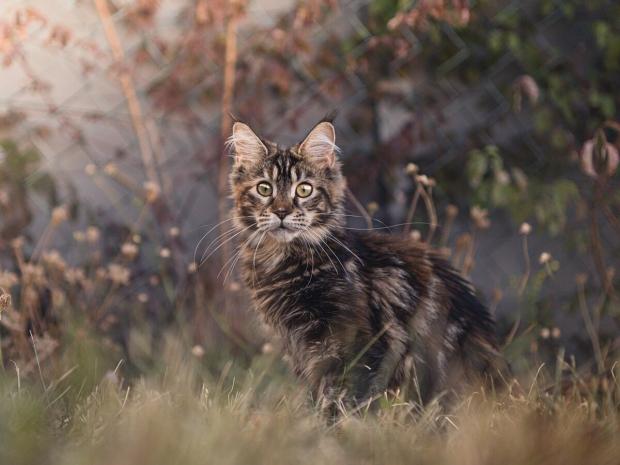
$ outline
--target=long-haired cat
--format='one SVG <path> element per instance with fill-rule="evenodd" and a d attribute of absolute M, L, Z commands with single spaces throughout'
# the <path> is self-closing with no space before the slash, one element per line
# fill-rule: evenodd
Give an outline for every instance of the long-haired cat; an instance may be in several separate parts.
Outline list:
<path fill-rule="evenodd" d="M 423 402 L 441 393 L 459 391 L 484 377 L 493 377 L 502 361 L 496 345 L 493 318 L 476 297 L 469 283 L 451 267 L 449 263 L 425 244 L 405 237 L 371 231 L 356 231 L 346 228 L 344 210 L 345 183 L 341 171 L 332 120 L 323 120 L 315 126 L 301 143 L 285 148 L 257 136 L 249 126 L 241 122 L 235 122 L 230 142 L 234 156 L 231 180 L 236 220 L 241 231 L 243 276 L 256 308 L 266 323 L 280 335 L 294 370 L 310 387 L 317 397 L 330 403 L 342 397 L 352 403 L 364 402 L 389 389 L 403 388 Z"/>

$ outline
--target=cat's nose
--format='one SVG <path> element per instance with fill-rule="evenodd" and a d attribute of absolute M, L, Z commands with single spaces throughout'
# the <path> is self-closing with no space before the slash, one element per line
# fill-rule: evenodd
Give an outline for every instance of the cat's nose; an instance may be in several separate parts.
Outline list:
<path fill-rule="evenodd" d="M 281 207 L 275 210 L 274 209 L 274 214 L 280 218 L 281 220 L 285 220 L 283 219 L 292 211 L 288 208 Z"/>

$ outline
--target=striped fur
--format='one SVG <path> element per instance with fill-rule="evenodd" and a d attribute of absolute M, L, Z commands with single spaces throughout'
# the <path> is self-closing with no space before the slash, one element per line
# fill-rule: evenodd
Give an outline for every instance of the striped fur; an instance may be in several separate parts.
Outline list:
<path fill-rule="evenodd" d="M 347 230 L 344 225 L 343 206 L 345 185 L 338 162 L 324 163 L 326 153 L 317 153 L 316 143 L 310 153 L 304 152 L 304 143 L 314 136 L 312 131 L 302 144 L 287 148 L 256 138 L 267 150 L 266 155 L 247 164 L 246 147 L 233 145 L 236 160 L 231 176 L 231 182 L 238 226 L 245 229 L 242 250 L 243 275 L 256 307 L 267 324 L 280 335 L 295 372 L 308 383 L 316 396 L 331 401 L 341 396 L 352 402 L 364 401 L 388 389 L 407 389 L 411 395 L 425 401 L 444 391 L 458 391 L 487 375 L 493 376 L 503 363 L 496 347 L 493 318 L 476 297 L 471 285 L 453 269 L 447 261 L 425 245 L 397 235 Z M 307 198 L 296 197 L 296 185 L 301 182 L 311 183 L 314 192 Z M 260 181 L 272 185 L 272 194 L 266 197 L 256 191 Z M 325 150 L 335 150 L 335 139 L 323 144 Z M 319 137 L 324 138 L 326 132 L 323 126 Z M 256 147 L 248 149 L 256 154 Z"/>

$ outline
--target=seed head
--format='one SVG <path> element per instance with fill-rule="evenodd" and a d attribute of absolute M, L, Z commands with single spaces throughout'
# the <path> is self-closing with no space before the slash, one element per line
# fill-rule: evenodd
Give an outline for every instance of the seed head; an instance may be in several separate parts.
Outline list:
<path fill-rule="evenodd" d="M 41 258 L 43 262 L 49 267 L 58 271 L 64 272 L 66 268 L 66 263 L 60 254 L 57 250 L 51 250 L 43 253 Z"/>
<path fill-rule="evenodd" d="M 91 244 L 95 243 L 99 240 L 100 234 L 100 233 L 98 228 L 93 226 L 89 226 L 86 231 L 86 240 Z"/>
<path fill-rule="evenodd" d="M 4 271 L 0 270 L 0 293 L 7 292 L 2 289 L 9 289 L 14 286 L 18 284 L 19 282 L 18 278 L 16 274 L 8 271 Z"/>
<path fill-rule="evenodd" d="M 205 352 L 204 348 L 200 345 L 196 345 L 192 347 L 191 352 L 195 357 L 200 358 L 204 356 Z"/>
<path fill-rule="evenodd" d="M 65 206 L 59 206 L 52 209 L 51 220 L 52 225 L 57 226 L 62 223 L 66 221 L 68 218 L 68 212 Z"/>
<path fill-rule="evenodd" d="M 5 291 L 3 290 L 5 289 L 0 288 L 0 314 L 1 316 L 1 312 L 10 308 L 12 301 L 11 295 Z"/>
<path fill-rule="evenodd" d="M 406 174 L 411 176 L 417 174 L 419 171 L 419 169 L 417 165 L 413 163 L 408 163 L 406 166 L 405 170 Z"/>
<path fill-rule="evenodd" d="M 110 176 L 113 176 L 117 174 L 118 172 L 118 167 L 116 164 L 112 163 L 109 163 L 104 166 L 104 173 Z"/>
<path fill-rule="evenodd" d="M 593 178 L 608 176 L 612 176 L 615 172 L 618 166 L 620 159 L 620 155 L 617 148 L 612 144 L 607 141 L 603 131 L 599 130 L 594 138 L 589 140 L 584 143 L 580 154 L 582 171 L 587 175 Z"/>
<path fill-rule="evenodd" d="M 127 242 L 123 244 L 121 248 L 121 252 L 128 260 L 132 260 L 137 256 L 138 252 L 138 248 L 135 244 L 130 242 Z"/>
<path fill-rule="evenodd" d="M 470 211 L 470 216 L 473 221 L 475 226 L 479 229 L 485 229 L 489 228 L 491 223 L 488 217 L 488 210 L 481 208 L 478 206 L 473 206 Z"/>
<path fill-rule="evenodd" d="M 148 203 L 154 203 L 158 199 L 160 194 L 160 189 L 154 182 L 148 181 L 143 184 L 145 198 Z"/>
<path fill-rule="evenodd" d="M 379 210 L 379 206 L 377 202 L 373 201 L 367 204 L 367 209 L 368 213 L 372 216 Z"/>
<path fill-rule="evenodd" d="M 458 207 L 452 204 L 448 204 L 445 210 L 447 217 L 450 218 L 455 218 L 458 214 Z"/>
<path fill-rule="evenodd" d="M 113 263 L 108 265 L 108 276 L 110 280 L 114 283 L 118 285 L 125 285 L 129 284 L 130 276 L 130 270 L 127 268 L 118 264 Z"/>
<path fill-rule="evenodd" d="M 542 252 L 539 258 L 539 263 L 542 265 L 549 263 L 552 257 L 550 253 L 546 252 Z"/>
<path fill-rule="evenodd" d="M 90 163 L 86 165 L 84 169 L 85 173 L 89 176 L 94 176 L 97 172 L 97 168 L 95 164 Z"/>

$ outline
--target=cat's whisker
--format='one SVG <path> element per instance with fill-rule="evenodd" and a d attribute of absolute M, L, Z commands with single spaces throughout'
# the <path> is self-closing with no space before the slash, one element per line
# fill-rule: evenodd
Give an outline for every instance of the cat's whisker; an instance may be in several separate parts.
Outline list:
<path fill-rule="evenodd" d="M 210 223 L 198 226 L 188 230 L 187 233 L 192 233 L 205 228 L 210 228 L 208 232 L 206 233 L 209 233 L 221 225 L 227 222 L 232 221 L 237 219 L 241 219 L 254 218 L 254 216 L 252 215 L 247 215 L 245 216 L 236 216 L 227 218 L 221 221 L 215 225 L 212 225 L 212 223 Z"/>
<path fill-rule="evenodd" d="M 338 274 L 338 270 L 330 255 L 325 249 L 322 244 L 327 245 L 321 237 L 316 233 L 308 229 L 307 233 L 317 241 L 316 244 L 325 254 L 328 259 L 333 267 L 336 274 Z M 330 249 L 332 253 L 335 257 L 334 251 Z M 343 271 L 344 269 L 346 274 L 346 271 L 343 265 Z"/>
<path fill-rule="evenodd" d="M 318 213 L 315 215 L 324 215 L 334 217 L 340 217 L 355 218 L 362 219 L 366 221 L 368 219 L 363 216 L 359 215 L 348 214 L 339 212 L 326 212 L 322 213 Z M 372 218 L 370 219 L 374 222 L 375 221 L 382 224 L 382 225 L 387 226 L 386 223 L 376 218 Z"/>
<path fill-rule="evenodd" d="M 214 239 L 207 245 L 202 253 L 201 258 L 201 263 L 203 259 L 204 261 L 204 257 L 209 251 L 213 245 L 217 245 L 219 241 L 220 241 L 225 239 L 239 230 L 236 226 L 224 232 L 219 235 Z"/>
<path fill-rule="evenodd" d="M 302 242 L 306 247 L 309 253 L 310 257 L 310 274 L 309 279 L 303 289 L 307 288 L 312 280 L 314 272 L 314 258 L 313 247 L 312 243 L 308 240 L 303 232 L 300 236 Z M 304 273 L 308 271 L 308 260 L 306 266 Z"/>
<path fill-rule="evenodd" d="M 260 232 L 255 230 L 248 238 L 245 242 L 238 247 L 238 252 L 234 256 L 234 260 L 228 271 L 225 276 L 223 282 L 225 284 L 229 276 L 231 276 L 233 271 L 241 256 L 246 245 L 253 240 L 255 236 Z"/>
<path fill-rule="evenodd" d="M 222 242 L 213 250 L 205 257 L 204 258 L 204 253 L 199 266 L 199 267 L 203 265 L 214 253 L 224 245 L 232 240 L 239 235 L 253 227 L 254 227 L 254 224 L 251 225 L 237 232 Z"/>
<path fill-rule="evenodd" d="M 370 228 L 356 228 L 344 226 L 342 228 L 347 230 L 360 231 L 364 231 L 383 230 L 385 229 L 390 230 L 402 226 L 408 225 L 417 226 L 415 225 L 428 226 L 432 223 L 421 221 L 407 222 L 390 225 L 388 225 L 382 221 L 375 218 L 373 218 L 373 221 L 376 221 L 384 225 Z M 357 215 L 353 215 L 330 212 L 325 213 L 317 213 L 316 216 L 330 216 L 334 217 L 339 216 L 355 218 L 364 219 L 364 217 Z"/>
<path fill-rule="evenodd" d="M 216 277 L 218 280 L 221 274 L 225 269 L 227 265 L 231 263 L 236 257 L 239 253 L 241 253 L 245 244 L 242 244 L 236 248 L 233 254 L 233 256 L 226 261 L 221 268 Z M 225 278 L 224 281 L 225 283 Z"/>
<path fill-rule="evenodd" d="M 255 269 L 256 262 L 256 258 L 257 252 L 261 242 L 267 233 L 267 231 L 265 231 L 261 236 L 258 241 L 253 255 L 252 268 L 252 285 L 254 286 L 255 273 L 256 267 Z"/>
<path fill-rule="evenodd" d="M 211 232 L 225 223 L 236 220 L 241 219 L 254 218 L 250 215 L 246 216 L 239 216 L 233 217 L 223 220 L 219 222 L 215 225 L 210 228 L 201 238 L 198 242 L 195 248 L 194 253 L 193 259 L 196 264 L 197 252 L 201 244 L 208 236 Z M 191 231 L 195 231 L 203 227 L 199 227 Z M 203 226 L 207 227 L 208 225 Z"/>
<path fill-rule="evenodd" d="M 339 263 L 341 266 L 344 274 L 346 275 L 347 273 L 347 271 L 344 265 L 338 256 L 325 240 L 322 240 L 325 246 L 328 248 Z"/>
<path fill-rule="evenodd" d="M 225 270 L 227 265 L 231 264 L 237 256 L 238 255 L 243 251 L 243 247 L 247 244 L 248 240 L 250 240 L 252 236 L 251 234 L 250 238 L 243 243 L 237 246 L 234 251 L 233 256 L 226 261 L 222 266 L 216 277 L 218 280 L 221 274 Z"/>
<path fill-rule="evenodd" d="M 427 226 L 431 224 L 430 222 L 409 222 L 405 223 L 400 223 L 388 226 L 379 227 L 371 228 L 359 228 L 347 227 L 343 227 L 343 229 L 355 231 L 365 231 L 382 230 L 386 230 L 386 229 L 390 231 L 395 228 L 402 226 L 408 225 L 415 226 L 421 225 L 422 226 Z"/>
<path fill-rule="evenodd" d="M 364 263 L 362 259 L 356 254 L 345 244 L 341 241 L 333 234 L 331 232 L 327 231 L 327 235 L 338 244 L 348 251 L 351 255 L 357 259 L 363 267 Z"/>

